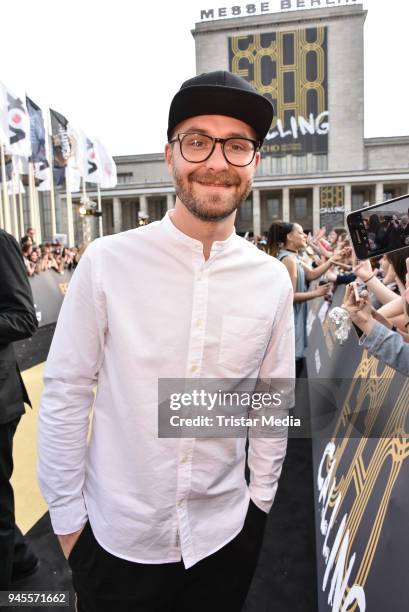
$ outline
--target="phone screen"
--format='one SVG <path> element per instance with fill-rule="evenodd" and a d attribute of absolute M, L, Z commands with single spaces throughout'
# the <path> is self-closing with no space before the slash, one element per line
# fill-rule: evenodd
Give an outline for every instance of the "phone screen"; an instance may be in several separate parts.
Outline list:
<path fill-rule="evenodd" d="M 347 217 L 347 223 L 356 255 L 360 259 L 365 259 L 400 249 L 409 246 L 409 194 L 350 213 Z"/>

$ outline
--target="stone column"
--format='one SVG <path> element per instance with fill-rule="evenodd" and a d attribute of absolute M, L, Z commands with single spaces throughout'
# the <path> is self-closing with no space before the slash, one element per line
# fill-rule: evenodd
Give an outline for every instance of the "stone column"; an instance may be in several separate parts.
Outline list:
<path fill-rule="evenodd" d="M 282 217 L 284 222 L 289 222 L 290 220 L 290 191 L 288 187 L 284 187 L 282 191 Z"/>
<path fill-rule="evenodd" d="M 145 214 L 148 215 L 148 203 L 147 196 L 145 195 L 140 195 L 139 198 L 139 210 Z"/>
<path fill-rule="evenodd" d="M 375 188 L 375 202 L 373 203 L 379 203 L 383 202 L 384 198 L 383 193 L 384 193 L 383 189 L 384 189 L 383 183 L 376 183 Z"/>
<path fill-rule="evenodd" d="M 345 184 L 344 187 L 344 202 L 345 216 L 351 212 L 352 208 L 352 188 L 351 184 Z"/>
<path fill-rule="evenodd" d="M 173 209 L 175 204 L 174 195 L 172 194 L 167 194 L 166 199 L 167 197 L 167 210 L 169 210 Z"/>
<path fill-rule="evenodd" d="M 320 227 L 320 189 L 319 185 L 313 185 L 313 216 L 312 214 L 313 221 L 313 227 L 312 229 L 314 234 Z"/>
<path fill-rule="evenodd" d="M 260 196 L 260 191 L 257 189 L 253 189 L 252 193 L 253 213 L 253 231 L 254 237 L 261 235 L 261 219 Z"/>
<path fill-rule="evenodd" d="M 113 219 L 114 233 L 118 233 L 122 231 L 122 213 L 121 202 L 120 198 L 114 196 L 113 201 Z"/>

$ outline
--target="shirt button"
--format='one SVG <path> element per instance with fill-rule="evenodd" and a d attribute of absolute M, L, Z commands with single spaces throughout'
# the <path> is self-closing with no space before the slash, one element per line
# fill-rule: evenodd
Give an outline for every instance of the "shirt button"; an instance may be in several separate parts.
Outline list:
<path fill-rule="evenodd" d="M 183 505 L 184 500 L 182 499 L 180 499 L 177 504 L 179 508 L 180 507 Z"/>
<path fill-rule="evenodd" d="M 181 461 L 181 463 L 187 463 L 188 461 L 188 457 L 186 456 L 184 456 Z"/>
<path fill-rule="evenodd" d="M 198 370 L 198 366 L 197 364 L 193 364 L 190 368 L 191 372 L 197 372 Z"/>
<path fill-rule="evenodd" d="M 199 328 L 202 328 L 203 324 L 203 321 L 200 319 L 199 318 L 196 322 L 196 326 Z"/>

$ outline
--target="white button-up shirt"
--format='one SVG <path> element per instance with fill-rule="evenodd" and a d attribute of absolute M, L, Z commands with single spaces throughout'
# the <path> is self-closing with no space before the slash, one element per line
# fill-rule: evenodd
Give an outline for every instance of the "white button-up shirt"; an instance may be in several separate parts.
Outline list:
<path fill-rule="evenodd" d="M 286 439 L 251 438 L 249 449 L 250 486 L 245 481 L 245 438 L 158 438 L 158 378 L 289 378 L 294 376 L 293 290 L 285 266 L 234 233 L 226 240 L 213 243 L 208 261 L 204 259 L 202 243 L 185 235 L 174 226 L 168 213 L 162 220 L 137 229 L 95 240 L 86 250 L 72 278 L 59 317 L 46 366 L 40 412 L 38 473 L 40 486 L 49 507 L 54 532 L 65 535 L 80 529 L 89 517 L 95 537 L 102 547 L 119 558 L 146 563 L 184 562 L 186 569 L 222 547 L 241 532 L 250 497 L 266 513 L 272 505 L 286 449 Z M 92 406 L 92 427 L 88 444 L 87 437 Z M 93 390 L 97 384 L 95 403 Z"/>

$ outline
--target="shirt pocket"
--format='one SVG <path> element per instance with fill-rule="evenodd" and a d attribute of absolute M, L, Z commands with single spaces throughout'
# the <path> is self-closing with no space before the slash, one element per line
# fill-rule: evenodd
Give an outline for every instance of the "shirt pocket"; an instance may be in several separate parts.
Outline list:
<path fill-rule="evenodd" d="M 259 319 L 235 316 L 224 316 L 222 322 L 222 326 L 218 359 L 218 364 L 232 371 L 236 371 L 242 376 L 252 372 L 261 362 L 269 337 L 269 333 L 270 321 L 263 319 Z"/>

